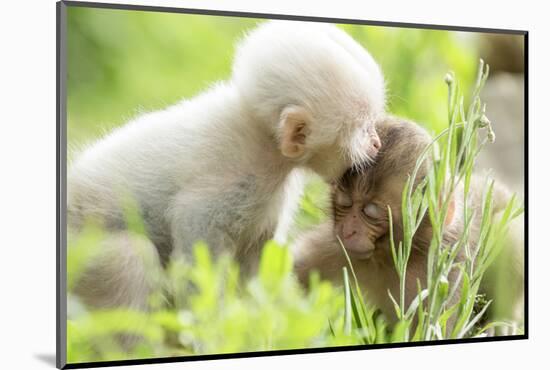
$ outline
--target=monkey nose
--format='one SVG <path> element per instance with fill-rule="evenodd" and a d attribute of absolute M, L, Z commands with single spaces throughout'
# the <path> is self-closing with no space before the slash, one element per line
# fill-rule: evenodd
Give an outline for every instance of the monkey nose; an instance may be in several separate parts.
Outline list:
<path fill-rule="evenodd" d="M 372 146 L 377 152 L 380 150 L 381 146 L 381 142 L 377 134 L 375 134 L 371 136 Z"/>

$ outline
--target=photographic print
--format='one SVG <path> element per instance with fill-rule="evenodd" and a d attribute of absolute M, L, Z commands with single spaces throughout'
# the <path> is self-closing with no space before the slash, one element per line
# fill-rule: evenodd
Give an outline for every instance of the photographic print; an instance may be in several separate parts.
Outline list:
<path fill-rule="evenodd" d="M 211 11 L 72 2 L 58 2 L 58 367 L 80 367 L 409 346 L 527 338 L 526 297 L 526 85 L 527 32 Z"/>

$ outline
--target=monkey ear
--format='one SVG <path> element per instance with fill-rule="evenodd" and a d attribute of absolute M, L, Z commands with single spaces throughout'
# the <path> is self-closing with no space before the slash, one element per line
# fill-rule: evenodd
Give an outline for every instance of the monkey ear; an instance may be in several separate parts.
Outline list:
<path fill-rule="evenodd" d="M 447 214 L 445 218 L 444 225 L 447 226 L 451 225 L 453 223 L 455 212 L 456 206 L 454 194 L 450 199 L 447 210 Z"/>
<path fill-rule="evenodd" d="M 303 108 L 298 106 L 292 105 L 287 107 L 281 112 L 280 119 L 280 146 L 282 154 L 286 157 L 291 158 L 297 158 L 303 155 L 306 150 L 306 146 L 305 146 L 307 138 L 311 132 L 311 115 Z"/>

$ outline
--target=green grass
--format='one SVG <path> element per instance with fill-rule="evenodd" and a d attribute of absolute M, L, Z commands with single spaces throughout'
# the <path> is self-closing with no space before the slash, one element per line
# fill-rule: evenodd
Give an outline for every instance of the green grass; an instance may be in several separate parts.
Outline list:
<path fill-rule="evenodd" d="M 243 352 L 332 346 L 356 343 L 357 339 L 343 329 L 343 317 L 344 304 L 343 293 L 327 282 L 314 281 L 311 291 L 305 293 L 292 274 L 292 260 L 287 248 L 271 242 L 265 246 L 261 259 L 259 274 L 245 283 L 240 281 L 237 266 L 228 256 L 213 261 L 207 247 L 201 243 L 195 248 L 194 261 L 175 261 L 168 269 L 165 282 L 175 296 L 176 307 L 164 305 L 157 297 L 151 297 L 151 312 L 145 313 L 125 309 L 94 311 L 89 311 L 79 303 L 76 297 L 69 295 L 68 360 L 74 362 L 181 355 Z M 118 345 L 115 337 L 117 333 L 135 334 L 143 338 L 137 349 L 126 354 Z"/>

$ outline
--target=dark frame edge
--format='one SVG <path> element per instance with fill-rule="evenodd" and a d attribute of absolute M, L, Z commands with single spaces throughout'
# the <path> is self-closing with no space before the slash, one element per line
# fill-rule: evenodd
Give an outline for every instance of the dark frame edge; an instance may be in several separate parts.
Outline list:
<path fill-rule="evenodd" d="M 529 123 L 529 87 L 529 32 L 525 32 L 524 37 L 524 332 L 527 339 L 529 338 L 529 303 L 529 269 L 528 267 L 529 263 L 529 224 L 528 220 L 529 216 L 529 159 Z"/>
<path fill-rule="evenodd" d="M 67 314 L 67 306 L 66 244 L 67 231 L 66 224 L 66 170 L 67 166 L 66 159 L 66 76 L 66 56 L 67 4 L 63 1 L 58 1 L 56 5 L 56 119 L 56 219 L 56 228 L 57 232 L 56 239 L 56 368 L 63 369 L 67 364 Z"/>
<path fill-rule="evenodd" d="M 215 354 L 188 356 L 170 357 L 139 359 L 74 363 L 67 364 L 63 369 L 74 369 L 103 367 L 171 363 L 192 362 L 196 361 L 234 359 L 243 358 L 252 358 L 304 354 L 328 353 L 343 352 L 349 352 L 363 350 L 392 349 L 398 348 L 460 344 L 485 343 L 528 339 L 526 335 L 518 335 L 481 338 L 449 339 L 444 340 L 394 343 L 332 347 L 267 351 Z"/>
<path fill-rule="evenodd" d="M 163 6 L 144 5 L 118 4 L 98 2 L 89 2 L 66 0 L 61 0 L 65 5 L 73 7 L 85 7 L 105 9 L 126 10 L 176 13 L 221 16 L 227 16 L 249 18 L 272 19 L 300 21 L 308 21 L 328 23 L 349 24 L 379 26 L 406 28 L 419 28 L 423 29 L 468 32 L 511 34 L 524 35 L 529 31 L 510 29 L 486 28 L 469 26 L 437 25 L 417 23 L 365 20 L 345 18 L 336 18 L 316 16 L 306 16 L 286 14 L 257 13 L 253 12 L 187 8 L 182 8 Z"/>

